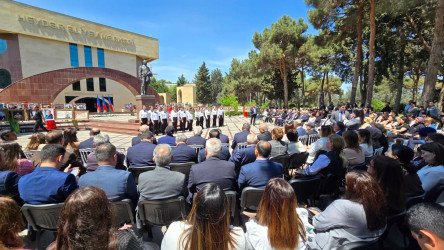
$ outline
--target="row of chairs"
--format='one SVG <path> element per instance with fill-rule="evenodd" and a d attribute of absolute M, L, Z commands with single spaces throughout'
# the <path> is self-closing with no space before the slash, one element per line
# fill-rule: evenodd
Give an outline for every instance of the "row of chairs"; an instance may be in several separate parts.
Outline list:
<path fill-rule="evenodd" d="M 320 138 L 319 134 L 312 134 L 310 135 L 306 135 L 300 136 L 298 137 L 298 141 L 299 141 L 304 145 L 310 145 L 315 142 L 319 139 L 320 139 Z"/>

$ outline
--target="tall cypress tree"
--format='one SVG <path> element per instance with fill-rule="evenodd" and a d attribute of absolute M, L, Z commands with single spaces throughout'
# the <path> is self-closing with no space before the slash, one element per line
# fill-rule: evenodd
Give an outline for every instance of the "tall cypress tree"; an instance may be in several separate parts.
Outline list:
<path fill-rule="evenodd" d="M 197 101 L 204 104 L 208 104 L 211 103 L 212 99 L 212 93 L 210 79 L 209 70 L 206 66 L 205 62 L 203 62 L 203 63 L 200 67 L 195 77 L 194 81 L 196 85 Z"/>

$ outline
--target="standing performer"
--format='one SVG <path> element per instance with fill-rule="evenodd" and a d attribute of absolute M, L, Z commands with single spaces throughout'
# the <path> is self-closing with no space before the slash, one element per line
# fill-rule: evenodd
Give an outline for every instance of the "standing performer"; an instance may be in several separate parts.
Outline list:
<path fill-rule="evenodd" d="M 223 126 L 224 118 L 224 110 L 222 105 L 221 105 L 218 110 L 217 116 L 218 114 L 219 127 L 222 127 Z"/>
<path fill-rule="evenodd" d="M 144 104 L 142 107 L 142 110 L 139 111 L 139 118 L 141 121 L 141 125 L 146 125 L 148 124 L 148 120 L 147 115 L 146 107 Z"/>
<path fill-rule="evenodd" d="M 211 113 L 208 106 L 207 108 L 206 106 L 205 111 L 206 127 L 207 128 L 211 127 L 210 126 L 210 117 Z"/>
<path fill-rule="evenodd" d="M 212 127 L 216 127 L 217 111 L 216 107 L 214 106 L 213 105 L 212 112 L 212 117 L 213 121 L 212 123 Z"/>
<path fill-rule="evenodd" d="M 189 108 L 189 112 L 188 110 L 187 114 L 188 130 L 191 131 L 192 131 L 193 118 L 193 108 Z"/>
<path fill-rule="evenodd" d="M 170 114 L 172 122 L 174 129 L 174 131 L 177 131 L 177 126 L 178 122 L 179 112 L 177 106 L 173 108 Z"/>
<path fill-rule="evenodd" d="M 162 125 L 161 127 L 161 131 L 164 136 L 165 134 L 165 130 L 167 126 L 168 122 L 168 111 L 166 107 L 162 110 L 164 111 L 160 113 L 161 125 Z"/>
<path fill-rule="evenodd" d="M 187 115 L 186 112 L 185 112 L 183 107 L 181 107 L 179 112 L 180 120 L 180 129 L 183 131 L 181 132 L 185 132 Z"/>
<path fill-rule="evenodd" d="M 151 117 L 153 124 L 153 128 L 155 136 L 156 135 L 158 135 L 159 129 L 159 113 L 157 111 L 157 107 L 154 107 L 154 109 L 152 113 L 151 112 Z"/>
<path fill-rule="evenodd" d="M 151 117 L 151 115 L 153 111 L 153 109 L 151 105 L 146 113 L 147 113 L 147 117 L 149 129 L 152 133 L 154 131 L 153 129 L 153 125 Z"/>

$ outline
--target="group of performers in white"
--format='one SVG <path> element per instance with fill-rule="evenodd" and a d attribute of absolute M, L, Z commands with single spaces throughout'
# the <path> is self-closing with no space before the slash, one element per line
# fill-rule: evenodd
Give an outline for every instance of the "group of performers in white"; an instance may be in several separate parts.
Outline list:
<path fill-rule="evenodd" d="M 217 126 L 222 128 L 224 121 L 225 111 L 223 106 L 217 107 L 216 106 L 210 107 L 202 107 L 191 108 L 193 107 L 186 108 L 177 106 L 172 108 L 170 112 L 168 107 L 164 107 L 150 106 L 148 109 L 144 104 L 139 112 L 139 117 L 141 124 L 145 124 L 149 126 L 150 131 L 157 135 L 160 134 L 165 134 L 166 127 L 171 123 L 176 130 L 179 124 L 181 132 L 185 132 L 185 130 L 192 131 L 193 122 L 196 121 L 196 126 L 200 126 L 208 128 Z M 205 126 L 203 125 L 205 120 Z"/>

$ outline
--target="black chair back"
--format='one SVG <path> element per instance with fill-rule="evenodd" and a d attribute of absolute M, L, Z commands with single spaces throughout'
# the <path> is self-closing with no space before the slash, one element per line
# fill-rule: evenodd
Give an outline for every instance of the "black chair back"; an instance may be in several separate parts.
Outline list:
<path fill-rule="evenodd" d="M 298 142 L 299 140 L 303 145 L 307 145 L 308 141 L 308 135 L 302 135 L 304 136 L 299 136 L 298 138 Z"/>
<path fill-rule="evenodd" d="M 424 200 L 425 194 L 424 194 L 417 196 L 407 197 L 406 202 L 406 207 L 407 209 L 419 203 L 424 202 Z"/>
<path fill-rule="evenodd" d="M 303 164 L 305 164 L 308 158 L 309 154 L 308 152 L 302 152 L 300 153 L 296 153 L 289 156 L 289 163 L 288 168 L 291 169 L 297 169 L 303 166 Z"/>
<path fill-rule="evenodd" d="M 264 191 L 264 189 L 257 188 L 251 187 L 247 187 L 242 190 L 241 199 L 241 211 L 243 211 L 247 210 L 251 212 L 256 212 Z"/>
<path fill-rule="evenodd" d="M 284 173 L 287 172 L 288 167 L 289 163 L 289 155 L 285 154 L 287 155 L 280 155 L 273 157 L 269 158 L 269 160 L 274 162 L 281 163 L 283 167 Z"/>
<path fill-rule="evenodd" d="M 360 164 L 352 165 L 348 166 L 347 171 L 358 170 L 367 171 L 367 166 L 366 162 L 364 162 Z"/>
<path fill-rule="evenodd" d="M 234 219 L 236 207 L 236 197 L 237 195 L 235 191 L 225 191 L 225 193 L 227 197 L 229 202 L 230 212 L 230 218 L 233 219 Z"/>
<path fill-rule="evenodd" d="M 185 176 L 185 183 L 188 183 L 190 170 L 192 165 L 197 164 L 194 162 L 187 162 L 185 163 L 170 163 L 169 166 L 171 171 L 175 171 L 183 173 Z"/>
<path fill-rule="evenodd" d="M 127 199 L 123 199 L 125 200 L 111 202 L 111 207 L 113 211 L 115 217 L 114 218 L 114 225 L 116 226 L 120 226 L 125 223 L 128 223 L 135 224 L 134 215 L 134 211 L 131 200 Z"/>
<path fill-rule="evenodd" d="M 138 184 L 138 179 L 140 174 L 144 172 L 154 170 L 155 168 L 155 166 L 147 166 L 143 167 L 132 167 L 128 168 L 128 171 L 131 172 L 132 175 L 136 184 Z"/>
<path fill-rule="evenodd" d="M 140 220 L 144 226 L 146 225 L 167 226 L 174 221 L 179 220 L 185 218 L 185 202 L 183 197 L 179 197 L 177 198 L 164 200 L 150 201 L 142 201 L 138 203 L 138 208 L 139 216 Z"/>
<path fill-rule="evenodd" d="M 95 148 L 85 148 L 83 149 L 79 149 L 80 157 L 81 155 L 82 162 L 85 167 L 87 166 L 87 157 L 91 152 L 95 151 Z"/>
<path fill-rule="evenodd" d="M 50 204 L 38 205 L 24 204 L 21 209 L 22 212 L 30 226 L 36 231 L 46 230 L 49 231 L 57 231 L 57 227 L 60 211 L 64 203 L 59 203 L 57 204 Z"/>
<path fill-rule="evenodd" d="M 320 139 L 320 138 L 319 134 L 311 134 L 310 136 L 309 134 L 308 141 L 308 145 L 310 145 L 315 142 L 319 139 Z"/>
<path fill-rule="evenodd" d="M 444 189 L 444 185 L 442 184 L 436 186 L 426 193 L 424 199 L 425 202 L 438 202 L 436 203 L 442 202 L 443 197 Z"/>
<path fill-rule="evenodd" d="M 187 145 L 195 149 L 196 151 L 196 155 L 198 155 L 200 150 L 206 146 L 203 145 Z"/>
<path fill-rule="evenodd" d="M 312 177 L 306 177 L 293 179 L 289 181 L 290 184 L 293 188 L 295 192 L 296 196 L 298 202 L 304 202 L 308 200 L 309 199 L 313 198 L 317 191 L 318 190 L 321 179 L 319 176 L 314 176 Z"/>

